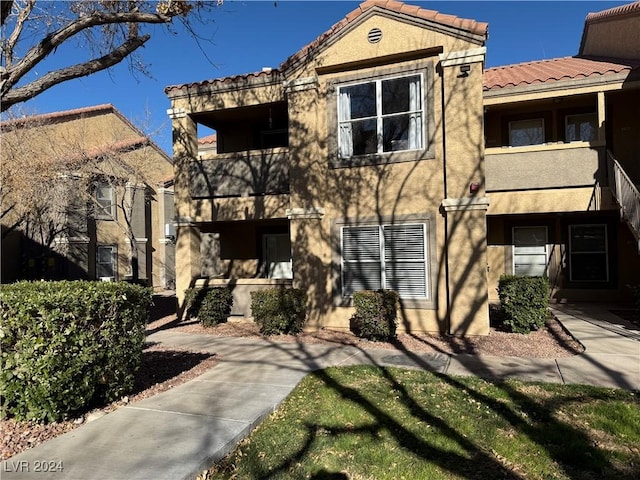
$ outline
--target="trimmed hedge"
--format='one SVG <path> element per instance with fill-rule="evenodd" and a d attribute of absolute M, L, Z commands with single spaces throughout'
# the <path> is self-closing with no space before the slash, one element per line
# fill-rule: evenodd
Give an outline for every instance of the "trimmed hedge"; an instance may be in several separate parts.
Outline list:
<path fill-rule="evenodd" d="M 263 335 L 294 334 L 301 332 L 306 318 L 306 302 L 307 298 L 306 294 L 303 290 L 294 288 L 280 289 L 282 288 L 271 288 L 263 290 L 251 292 L 251 308 L 254 321 L 258 324 L 260 331 Z"/>
<path fill-rule="evenodd" d="M 379 341 L 388 341 L 396 338 L 397 314 L 399 299 L 398 293 L 392 290 L 384 290 L 370 291 L 366 290 L 353 293 L 353 303 L 356 310 L 350 319 L 350 330 L 356 336 L 370 340 Z"/>
<path fill-rule="evenodd" d="M 549 304 L 549 285 L 547 277 L 535 277 L 508 275 L 502 275 L 499 281 L 498 293 L 504 314 L 504 325 L 515 333 L 529 333 L 544 326 L 548 316 Z"/>
<path fill-rule="evenodd" d="M 121 397 L 133 388 L 134 376 L 140 365 L 153 292 L 147 288 L 122 282 L 99 282 L 61 281 L 57 282 L 22 282 L 0 286 L 0 399 L 2 412 L 20 419 L 32 419 L 42 421 L 57 421 L 69 417 L 75 412 L 94 404 L 103 404 Z"/>
<path fill-rule="evenodd" d="M 231 312 L 233 304 L 233 296 L 231 290 L 227 287 L 204 287 L 200 288 L 190 288 L 185 291 L 185 298 L 186 314 L 187 318 L 197 318 L 202 325 L 206 326 L 212 326 L 226 322 Z"/>

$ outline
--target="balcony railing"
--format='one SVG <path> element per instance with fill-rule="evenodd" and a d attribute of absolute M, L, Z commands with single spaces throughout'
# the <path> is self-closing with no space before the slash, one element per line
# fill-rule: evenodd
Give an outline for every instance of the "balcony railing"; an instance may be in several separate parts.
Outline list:
<path fill-rule="evenodd" d="M 638 242 L 638 249 L 640 253 L 640 192 L 620 165 L 618 161 L 614 158 L 611 152 L 607 150 L 607 161 L 609 180 L 609 186 L 620 207 L 621 217 L 626 221 L 635 237 Z"/>
<path fill-rule="evenodd" d="M 275 148 L 273 149 L 257 150 L 217 155 L 211 158 L 201 159 L 191 162 L 190 169 L 190 193 L 192 198 L 220 198 L 285 194 L 289 192 L 288 148 Z"/>

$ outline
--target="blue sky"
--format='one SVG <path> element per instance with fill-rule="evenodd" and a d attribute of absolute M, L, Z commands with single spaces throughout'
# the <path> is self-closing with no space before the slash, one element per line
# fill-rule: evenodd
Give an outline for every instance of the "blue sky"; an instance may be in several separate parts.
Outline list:
<path fill-rule="evenodd" d="M 163 89 L 167 86 L 256 71 L 268 66 L 276 67 L 289 56 L 327 30 L 360 3 L 348 1 L 278 1 L 275 7 L 273 1 L 237 1 L 225 0 L 224 5 L 214 11 L 206 25 L 199 25 L 198 33 L 209 40 L 200 41 L 200 45 L 188 34 L 177 28 L 177 35 L 170 34 L 162 27 L 152 27 L 152 36 L 142 52 L 153 78 L 140 75 L 133 79 L 126 63 L 116 66 L 108 73 L 104 72 L 56 86 L 24 104 L 23 108 L 30 113 L 45 113 L 106 103 L 110 103 L 135 123 L 155 133 L 154 140 L 170 154 L 171 150 L 171 126 L 166 114 L 169 103 Z M 578 51 L 584 20 L 587 13 L 606 9 L 629 2 L 571 1 L 444 1 L 422 2 L 409 0 L 405 2 L 446 13 L 489 23 L 489 39 L 487 45 L 487 67 L 573 55 Z M 86 51 L 74 45 L 73 48 L 60 48 L 37 75 L 56 67 L 65 66 L 89 59 Z"/>

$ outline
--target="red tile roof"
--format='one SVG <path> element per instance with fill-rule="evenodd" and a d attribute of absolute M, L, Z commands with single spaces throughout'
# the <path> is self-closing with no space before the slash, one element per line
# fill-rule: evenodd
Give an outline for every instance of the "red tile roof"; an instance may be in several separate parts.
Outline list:
<path fill-rule="evenodd" d="M 530 85 L 567 80 L 571 80 L 629 72 L 636 70 L 640 67 L 640 60 L 630 61 L 615 59 L 603 59 L 572 57 L 565 57 L 490 68 L 485 70 L 483 81 L 485 91 L 513 87 Z"/>
<path fill-rule="evenodd" d="M 213 134 L 206 136 L 198 139 L 198 143 L 202 145 L 209 145 L 217 143 L 217 134 Z"/>
<path fill-rule="evenodd" d="M 394 0 L 367 0 L 359 5 L 356 9 L 349 13 L 341 20 L 332 26 L 329 30 L 322 34 L 309 44 L 283 62 L 280 66 L 280 70 L 284 70 L 311 53 L 316 49 L 325 41 L 352 23 L 371 8 L 378 7 L 396 12 L 401 13 L 453 27 L 481 36 L 486 36 L 488 32 L 488 24 L 470 19 L 465 19 L 452 15 L 442 14 L 437 11 L 425 9 L 418 6 L 410 5 Z"/>
<path fill-rule="evenodd" d="M 297 62 L 310 54 L 328 39 L 336 34 L 372 8 L 377 7 L 435 22 L 462 30 L 481 36 L 486 36 L 488 32 L 488 24 L 470 19 L 465 19 L 452 15 L 442 14 L 434 10 L 430 10 L 393 0 L 366 0 L 355 9 L 309 44 L 288 58 L 276 69 L 220 78 L 187 84 L 169 86 L 165 88 L 165 93 L 194 86 L 201 86 L 226 83 L 232 83 L 253 78 L 264 77 L 273 77 L 277 79 L 282 72 Z"/>
<path fill-rule="evenodd" d="M 56 121 L 96 113 L 113 112 L 117 112 L 115 108 L 112 104 L 100 104 L 102 105 L 91 106 L 68 110 L 28 116 L 23 118 L 13 119 L 0 123 L 0 126 L 4 129 L 9 129 L 17 125 L 21 125 L 29 123 L 34 124 Z"/>
<path fill-rule="evenodd" d="M 640 14 L 640 1 L 616 7 L 598 12 L 589 13 L 586 18 L 585 24 L 595 23 L 602 20 L 608 20 L 615 17 L 620 16 L 625 16 L 631 14 L 636 13 Z"/>

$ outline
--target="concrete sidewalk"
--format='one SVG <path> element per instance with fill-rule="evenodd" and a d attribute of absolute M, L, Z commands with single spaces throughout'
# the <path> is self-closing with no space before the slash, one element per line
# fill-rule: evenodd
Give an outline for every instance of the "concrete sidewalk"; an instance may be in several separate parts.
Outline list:
<path fill-rule="evenodd" d="M 572 357 L 553 359 L 434 354 L 414 354 L 397 350 L 363 350 L 355 347 L 325 344 L 294 344 L 260 339 L 230 338 L 162 331 L 150 335 L 149 341 L 196 350 L 214 352 L 222 358 L 221 363 L 196 379 L 152 397 L 125 407 L 3 462 L 0 474 L 1 479 L 71 479 L 84 480 L 165 479 L 169 480 L 193 478 L 226 455 L 243 438 L 281 403 L 302 378 L 310 372 L 330 366 L 365 364 L 419 368 L 449 375 L 476 375 L 488 378 L 517 378 L 525 380 L 564 383 L 579 383 L 640 390 L 640 332 L 602 308 L 579 306 L 554 307 L 554 312 L 560 321 L 586 348 L 585 353 Z"/>

